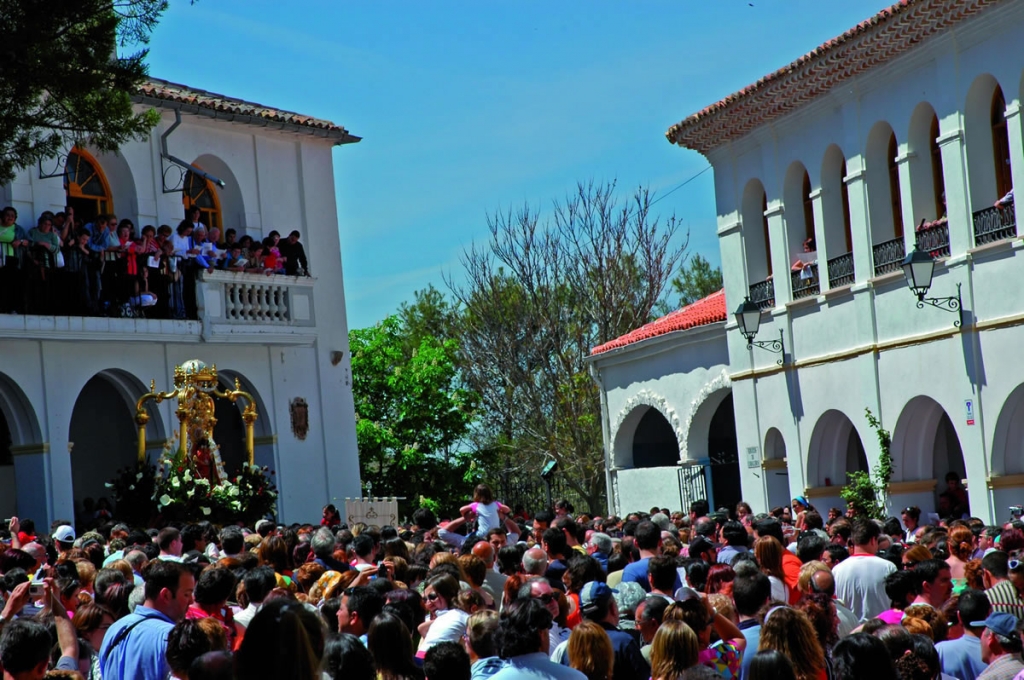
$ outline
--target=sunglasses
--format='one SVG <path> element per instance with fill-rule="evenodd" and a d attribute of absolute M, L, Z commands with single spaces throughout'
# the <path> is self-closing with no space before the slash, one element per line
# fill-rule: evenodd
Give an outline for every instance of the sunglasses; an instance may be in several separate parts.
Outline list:
<path fill-rule="evenodd" d="M 431 593 L 425 596 L 427 600 L 432 602 L 437 600 L 441 598 L 440 597 L 437 593 Z"/>
<path fill-rule="evenodd" d="M 549 593 L 533 598 L 545 605 L 549 604 L 554 601 L 555 601 L 556 597 L 553 593 Z"/>
<path fill-rule="evenodd" d="M 1008 570 L 1015 571 L 1022 566 L 1022 561 L 1017 559 L 1013 559 L 1008 561 Z"/>

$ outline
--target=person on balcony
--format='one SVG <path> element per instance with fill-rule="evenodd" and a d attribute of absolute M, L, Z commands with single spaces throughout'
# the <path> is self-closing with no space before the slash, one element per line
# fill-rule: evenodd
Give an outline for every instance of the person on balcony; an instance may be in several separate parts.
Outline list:
<path fill-rule="evenodd" d="M 814 280 L 815 274 L 813 267 L 817 261 L 815 241 L 813 237 L 806 239 L 803 243 L 803 254 L 798 257 L 791 266 L 791 271 L 799 272 L 799 278 L 803 281 Z"/>
<path fill-rule="evenodd" d="M 995 202 L 994 207 L 999 208 L 1004 208 L 1009 206 L 1014 203 L 1014 192 L 1012 188 L 1005 195 Z"/>
<path fill-rule="evenodd" d="M 293 230 L 286 239 L 282 240 L 278 245 L 281 254 L 285 257 L 284 266 L 286 275 L 294 276 L 299 275 L 309 275 L 309 270 L 305 252 L 303 246 L 299 241 L 301 235 L 299 231 Z"/>
<path fill-rule="evenodd" d="M 63 249 L 68 299 L 64 300 L 64 305 L 72 315 L 82 315 L 95 313 L 98 308 L 98 288 L 93 287 L 89 274 L 89 265 L 92 254 L 89 248 L 90 234 L 83 229 L 75 234 L 71 244 Z"/>
<path fill-rule="evenodd" d="M 0 313 L 12 312 L 19 313 L 23 310 L 23 291 L 20 272 L 22 253 L 31 243 L 22 227 L 16 224 L 18 213 L 13 207 L 7 205 L 0 214 Z"/>
<path fill-rule="evenodd" d="M 47 314 L 52 312 L 51 305 L 52 300 L 53 274 L 57 267 L 57 256 L 60 252 L 60 243 L 58 235 L 52 231 L 52 220 L 51 213 L 45 211 L 40 217 L 36 227 L 29 232 L 29 239 L 32 244 L 31 249 L 31 258 L 34 266 L 31 272 L 32 280 L 28 289 L 29 297 L 29 308 L 30 312 Z"/>

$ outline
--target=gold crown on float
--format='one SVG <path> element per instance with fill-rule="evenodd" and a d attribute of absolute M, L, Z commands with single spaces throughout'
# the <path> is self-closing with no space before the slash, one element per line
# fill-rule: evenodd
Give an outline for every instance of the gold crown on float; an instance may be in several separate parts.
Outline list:
<path fill-rule="evenodd" d="M 218 378 L 216 365 L 208 366 L 200 360 L 194 359 L 185 362 L 179 366 L 175 367 L 174 376 L 174 384 L 178 389 L 188 385 L 192 385 L 201 391 L 208 392 L 215 390 L 218 386 Z"/>

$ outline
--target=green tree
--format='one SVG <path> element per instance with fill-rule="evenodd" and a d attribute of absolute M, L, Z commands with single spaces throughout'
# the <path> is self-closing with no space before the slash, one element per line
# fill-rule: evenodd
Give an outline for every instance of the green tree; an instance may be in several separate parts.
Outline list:
<path fill-rule="evenodd" d="M 0 2 L 0 24 L 4 29 L 0 60 L 0 98 L 5 108 L 0 120 L 0 184 L 11 182 L 16 171 L 67 151 L 72 145 L 88 142 L 103 151 L 113 151 L 130 139 L 144 137 L 160 118 L 156 111 L 134 112 L 132 99 L 146 75 L 145 49 L 119 57 L 116 47 L 133 48 L 145 44 L 168 3 L 164 0 L 7 0 Z"/>
<path fill-rule="evenodd" d="M 709 262 L 697 252 L 680 270 L 679 274 L 671 282 L 672 289 L 678 296 L 678 307 L 681 308 L 706 297 L 720 290 L 723 286 L 722 273 L 719 267 L 712 268 Z"/>
<path fill-rule="evenodd" d="M 464 496 L 466 487 L 476 480 L 473 456 L 459 448 L 473 417 L 476 395 L 460 386 L 454 359 L 459 347 L 455 340 L 441 340 L 425 334 L 416 347 L 410 349 L 409 331 L 396 314 L 373 327 L 351 331 L 349 335 L 361 476 L 375 496 L 404 496 L 408 498 L 401 506 L 406 511 L 418 506 L 422 497 L 438 501 L 446 511 Z"/>
<path fill-rule="evenodd" d="M 625 201 L 617 195 L 614 183 L 581 185 L 545 217 L 529 206 L 488 216 L 491 237 L 485 246 L 474 246 L 464 253 L 465 282 L 447 281 L 462 311 L 460 339 L 461 367 L 467 385 L 481 397 L 481 416 L 473 430 L 475 446 L 496 454 L 498 471 L 533 475 L 550 456 L 558 460 L 561 478 L 595 511 L 604 510 L 605 476 L 599 393 L 586 362 L 592 348 L 647 323 L 687 245 L 674 239 L 678 227 L 674 217 L 664 222 L 651 214 L 652 195 L 641 187 Z"/>

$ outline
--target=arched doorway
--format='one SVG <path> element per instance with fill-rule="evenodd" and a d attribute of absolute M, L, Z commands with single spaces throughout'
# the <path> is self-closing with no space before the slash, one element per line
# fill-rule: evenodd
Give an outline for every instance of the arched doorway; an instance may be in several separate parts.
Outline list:
<path fill-rule="evenodd" d="M 233 404 L 229 400 L 217 398 L 215 402 L 215 416 L 217 420 L 214 430 L 214 441 L 220 448 L 220 454 L 228 475 L 233 475 L 243 462 L 247 462 L 247 455 L 245 447 L 245 425 L 241 414 L 246 403 L 243 397 Z M 229 370 L 220 370 L 219 374 L 222 390 L 233 390 L 237 378 L 240 389 L 254 396 L 258 416 L 254 428 L 255 441 L 254 454 L 255 464 L 276 470 L 274 447 L 274 439 L 271 427 L 271 414 L 266 410 L 263 400 L 250 381 L 237 372 Z"/>
<path fill-rule="evenodd" d="M 82 148 L 76 147 L 69 153 L 66 163 L 64 176 L 67 198 L 67 205 L 73 208 L 77 217 L 84 223 L 91 222 L 98 215 L 114 212 L 114 205 L 109 183 L 99 163 L 94 156 Z"/>
<path fill-rule="evenodd" d="M 740 483 L 738 448 L 734 414 L 733 397 L 731 391 L 721 402 L 712 417 L 708 432 L 708 450 L 711 468 L 712 495 L 715 509 L 724 507 L 732 509 L 742 498 Z"/>
<path fill-rule="evenodd" d="M 813 429 L 808 452 L 808 484 L 817 487 L 836 487 L 836 493 L 838 497 L 838 489 L 847 482 L 847 472 L 868 471 L 866 454 L 858 433 L 851 420 L 839 410 L 829 410 L 822 414 Z"/>
<path fill-rule="evenodd" d="M 1024 384 L 1020 384 L 1012 391 L 1000 410 L 996 424 L 993 442 L 992 472 L 994 476 L 1024 475 Z"/>
<path fill-rule="evenodd" d="M 33 409 L 26 395 L 14 380 L 0 372 L 0 512 L 5 518 L 14 515 L 33 518 L 33 514 L 23 512 L 24 508 L 18 506 L 16 458 L 20 454 L 43 453 L 42 434 Z M 25 501 L 39 499 L 21 499 Z"/>
<path fill-rule="evenodd" d="M 241 189 L 242 186 L 227 163 L 219 157 L 211 154 L 204 154 L 197 157 L 193 162 L 195 166 L 224 181 L 224 186 L 214 186 L 206 180 L 202 180 L 208 188 L 210 198 L 215 204 L 219 212 L 217 225 L 204 221 L 208 226 L 217 226 L 223 230 L 227 228 L 247 229 L 245 218 L 246 208 Z M 256 238 L 252 229 L 248 228 L 247 232 Z"/>
<path fill-rule="evenodd" d="M 633 467 L 638 468 L 660 467 L 677 465 L 679 456 L 679 446 L 674 430 L 666 418 L 656 408 L 648 408 L 641 418 L 634 433 L 632 449 L 633 457 Z"/>
<path fill-rule="evenodd" d="M 904 408 L 893 431 L 891 451 L 894 464 L 894 480 L 904 482 L 924 480 L 937 480 L 937 486 L 928 493 L 917 492 L 921 498 L 893 499 L 895 505 L 917 505 L 927 512 L 939 510 L 942 517 L 943 500 L 937 495 L 946 491 L 945 476 L 952 471 L 961 480 L 966 477 L 966 468 L 962 450 L 956 430 L 948 414 L 938 402 L 928 396 L 917 396 L 909 401 Z"/>
<path fill-rule="evenodd" d="M 105 486 L 122 468 L 134 465 L 137 459 L 137 427 L 134 420 L 136 402 L 147 390 L 139 379 L 120 369 L 108 369 L 93 376 L 84 386 L 75 402 L 69 427 L 69 440 L 71 447 L 72 479 L 76 512 L 81 512 L 83 501 L 90 499 L 96 501 L 109 493 Z M 155 406 L 148 403 L 146 407 L 150 418 L 147 427 L 147 442 L 154 445 L 162 445 L 166 438 L 161 417 Z"/>
<path fill-rule="evenodd" d="M 781 432 L 775 428 L 770 428 L 765 436 L 763 469 L 765 476 L 768 507 L 771 508 L 786 505 L 790 499 L 786 444 Z"/>

